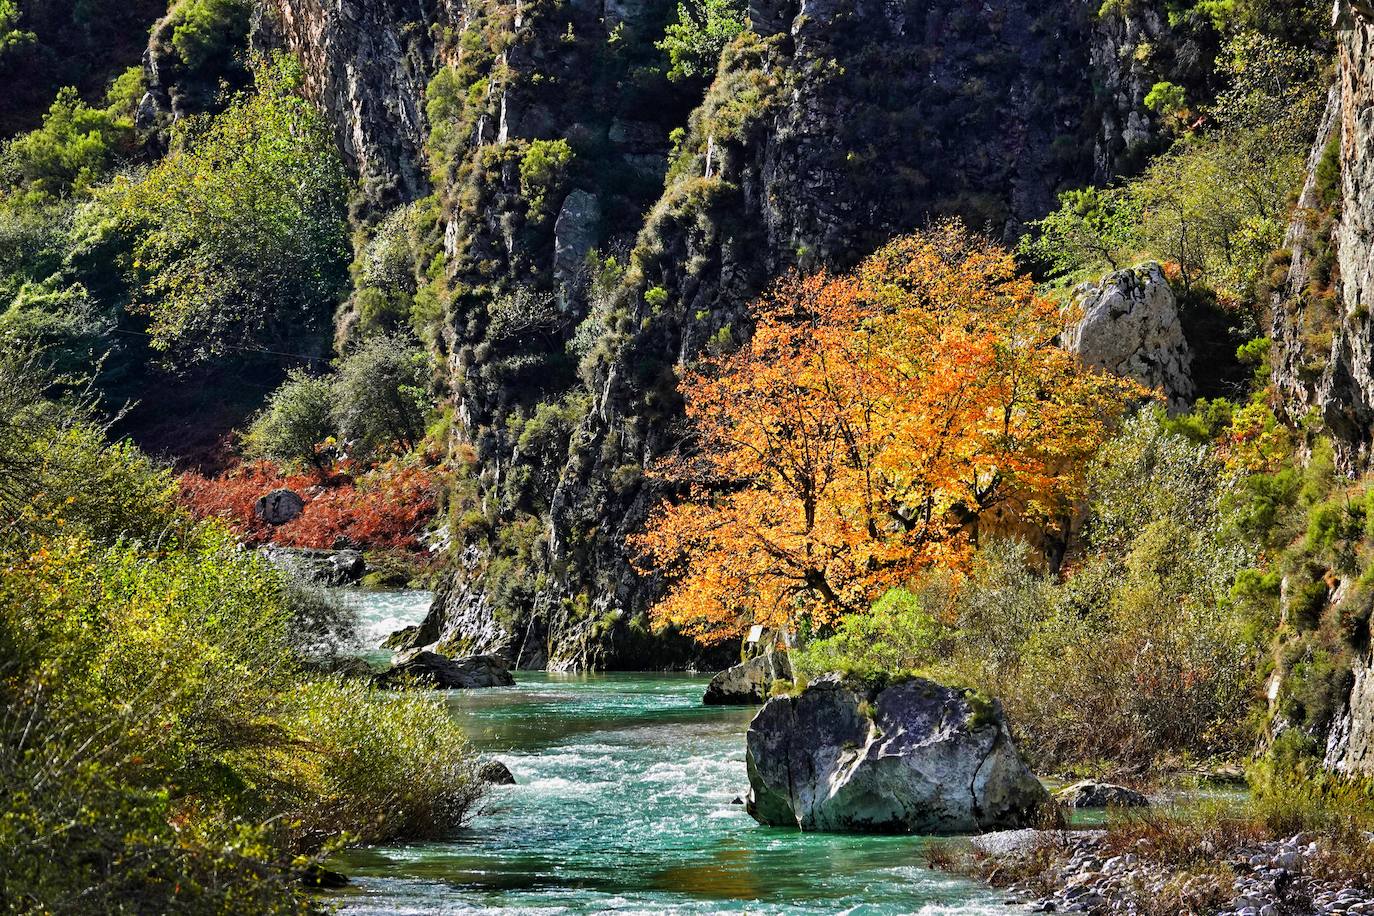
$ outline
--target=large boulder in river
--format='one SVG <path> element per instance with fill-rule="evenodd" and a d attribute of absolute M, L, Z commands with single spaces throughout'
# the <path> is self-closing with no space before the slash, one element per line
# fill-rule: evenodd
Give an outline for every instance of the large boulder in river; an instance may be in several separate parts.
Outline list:
<path fill-rule="evenodd" d="M 483 783 L 493 785 L 515 785 L 516 781 L 508 766 L 499 760 L 492 759 L 485 762 L 479 768 L 478 777 Z"/>
<path fill-rule="evenodd" d="M 927 834 L 971 833 L 1030 825 L 1050 795 L 1020 759 L 998 703 L 918 677 L 881 688 L 829 675 L 813 683 L 798 696 L 773 698 L 756 716 L 747 733 L 747 767 L 751 788 L 746 810 L 760 823 L 812 831 L 900 832 Z"/>
<path fill-rule="evenodd" d="M 282 488 L 269 492 L 258 499 L 254 505 L 254 513 L 257 518 L 270 525 L 277 526 L 288 523 L 301 515 L 305 505 L 303 498 L 292 490 Z"/>
<path fill-rule="evenodd" d="M 759 705 L 766 701 L 775 682 L 791 683 L 793 676 L 787 652 L 769 650 L 715 675 L 708 684 L 703 700 L 706 705 Z"/>
<path fill-rule="evenodd" d="M 399 655 L 392 667 L 376 677 L 379 686 L 390 687 L 411 681 L 441 689 L 471 689 L 515 685 L 514 680 L 505 661 L 500 656 L 484 655 L 452 659 L 431 651 L 417 650 Z"/>
<path fill-rule="evenodd" d="M 1095 283 L 1082 284 L 1074 292 L 1074 304 L 1082 315 L 1065 333 L 1064 344 L 1088 364 L 1137 381 L 1149 388 L 1163 390 L 1172 408 L 1184 407 L 1194 393 L 1191 350 L 1184 336 L 1177 298 L 1159 264 L 1149 263 L 1137 267 L 1116 271 Z"/>

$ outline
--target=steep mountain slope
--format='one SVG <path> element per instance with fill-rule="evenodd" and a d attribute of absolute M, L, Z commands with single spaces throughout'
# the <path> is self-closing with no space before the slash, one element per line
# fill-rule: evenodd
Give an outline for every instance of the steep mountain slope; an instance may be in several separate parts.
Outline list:
<path fill-rule="evenodd" d="M 694 650 L 677 639 L 650 635 L 645 614 L 662 583 L 635 571 L 626 541 L 660 493 L 643 469 L 681 442 L 676 368 L 700 352 L 747 338 L 747 302 L 789 267 L 846 267 L 891 235 L 947 214 L 1006 238 L 1051 207 L 1057 189 L 1110 175 L 1154 142 L 1155 129 L 1139 104 L 1153 77 L 1137 48 L 1161 27 L 1159 16 L 1096 18 L 1096 6 L 1081 1 L 960 3 L 757 0 L 748 7 L 752 29 L 728 47 L 704 98 L 664 81 L 653 44 L 676 7 L 661 0 L 496 3 L 489 0 L 275 0 L 257 29 L 260 46 L 283 46 L 306 60 L 310 87 L 335 120 L 340 143 L 364 177 L 366 204 L 376 219 L 392 204 L 414 201 L 432 188 L 419 163 L 427 143 L 435 196 L 421 208 L 431 243 L 414 270 L 436 316 L 432 343 L 446 361 L 455 410 L 453 449 L 471 473 L 454 498 L 455 568 L 419 641 L 441 639 L 467 650 L 501 650 L 523 665 L 639 667 L 686 663 Z"/>

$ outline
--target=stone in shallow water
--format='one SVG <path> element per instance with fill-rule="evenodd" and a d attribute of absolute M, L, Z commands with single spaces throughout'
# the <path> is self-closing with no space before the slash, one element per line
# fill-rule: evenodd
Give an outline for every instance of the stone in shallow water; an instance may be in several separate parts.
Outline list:
<path fill-rule="evenodd" d="M 512 773 L 504 763 L 498 760 L 489 760 L 480 767 L 478 775 L 482 782 L 493 785 L 515 785 L 516 781 Z"/>
<path fill-rule="evenodd" d="M 1085 780 L 1066 787 L 1055 793 L 1055 799 L 1070 808 L 1077 809 L 1094 809 L 1114 807 L 1125 808 L 1129 807 L 1136 808 L 1149 806 L 1149 799 L 1143 794 L 1124 786 L 1091 780 Z"/>
<path fill-rule="evenodd" d="M 748 731 L 746 759 L 751 787 L 747 810 L 765 825 L 798 827 L 803 830 L 940 834 L 970 833 L 1030 825 L 1050 797 L 1016 752 L 998 702 L 980 700 L 967 692 L 917 678 L 878 690 L 830 675 L 813 682 L 800 696 L 774 698 L 758 713 Z"/>
<path fill-rule="evenodd" d="M 758 705 L 765 702 L 774 683 L 781 681 L 791 683 L 792 672 L 787 653 L 771 650 L 716 674 L 709 683 L 703 698 L 705 705 Z"/>
<path fill-rule="evenodd" d="M 393 687 L 410 680 L 442 689 L 471 689 L 502 686 L 513 686 L 515 682 L 504 659 L 494 655 L 471 656 L 455 660 L 431 651 L 419 650 L 399 655 L 394 665 L 377 677 L 378 686 Z"/>

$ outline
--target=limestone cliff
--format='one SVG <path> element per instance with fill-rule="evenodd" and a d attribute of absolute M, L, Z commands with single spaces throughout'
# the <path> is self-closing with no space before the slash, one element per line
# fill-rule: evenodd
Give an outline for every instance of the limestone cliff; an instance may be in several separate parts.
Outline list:
<path fill-rule="evenodd" d="M 1326 115 L 1309 160 L 1309 171 L 1281 257 L 1281 280 L 1273 298 L 1274 380 L 1290 422 L 1318 420 L 1317 427 L 1333 436 L 1338 466 L 1348 474 L 1368 470 L 1374 441 L 1374 328 L 1368 312 L 1374 296 L 1374 69 L 1374 10 L 1364 3 L 1338 0 L 1333 14 L 1338 40 L 1337 80 L 1329 96 Z M 1357 627 L 1340 653 L 1342 661 L 1335 684 L 1337 705 L 1327 733 L 1310 735 L 1326 742 L 1325 766 L 1344 773 L 1374 773 L 1374 663 L 1367 626 Z M 1343 603 L 1359 601 L 1360 586 L 1341 580 L 1328 597 L 1327 608 L 1341 611 Z M 1287 684 L 1276 676 L 1270 695 L 1280 713 L 1274 720 L 1274 734 L 1294 726 L 1281 714 Z M 1285 582 L 1285 612 L 1291 612 L 1293 586 Z"/>
<path fill-rule="evenodd" d="M 1291 421 L 1315 414 L 1335 439 L 1338 461 L 1344 470 L 1353 471 L 1368 466 L 1374 433 L 1374 327 L 1369 320 L 1369 304 L 1374 295 L 1374 139 L 1370 111 L 1374 103 L 1374 11 L 1362 3 L 1338 0 L 1333 14 L 1338 38 L 1338 74 L 1319 136 L 1309 161 L 1309 177 L 1287 237 L 1287 276 L 1275 298 L 1273 335 L 1276 342 L 1275 379 Z"/>

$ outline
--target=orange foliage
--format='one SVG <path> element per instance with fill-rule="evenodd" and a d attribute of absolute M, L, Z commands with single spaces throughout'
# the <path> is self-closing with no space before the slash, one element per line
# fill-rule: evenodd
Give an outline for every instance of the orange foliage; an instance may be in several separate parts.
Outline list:
<path fill-rule="evenodd" d="M 433 467 L 390 461 L 354 479 L 346 475 L 335 475 L 324 485 L 312 474 L 283 475 L 270 461 L 237 466 L 219 477 L 209 478 L 191 472 L 181 476 L 182 500 L 197 518 L 220 518 L 250 546 L 269 542 L 292 547 L 332 548 L 338 538 L 347 538 L 362 547 L 407 550 L 421 549 L 417 539 L 436 512 L 442 483 L 441 474 Z M 299 518 L 275 528 L 257 519 L 252 510 L 257 499 L 271 490 L 284 487 L 292 490 L 303 497 L 306 506 Z"/>
<path fill-rule="evenodd" d="M 1083 465 L 1109 433 L 1138 386 L 1088 369 L 1053 343 L 1063 324 L 1057 305 L 1039 296 L 1005 251 L 950 222 L 889 244 L 846 277 L 790 278 L 756 306 L 756 330 L 750 345 L 731 355 L 706 360 L 680 383 L 696 437 L 697 452 L 668 459 L 653 471 L 658 478 L 687 486 L 683 501 L 658 507 L 638 541 L 643 569 L 656 565 L 674 580 L 654 616 L 711 643 L 737 634 L 750 624 L 824 627 L 846 614 L 867 609 L 883 592 L 936 565 L 957 569 L 965 565 L 980 524 L 1062 525 L 1081 492 Z"/>

